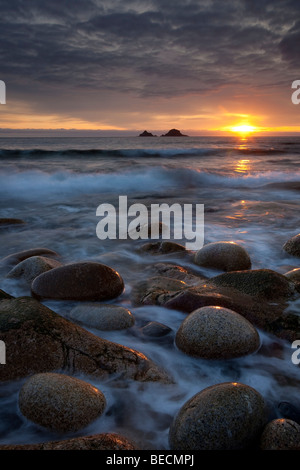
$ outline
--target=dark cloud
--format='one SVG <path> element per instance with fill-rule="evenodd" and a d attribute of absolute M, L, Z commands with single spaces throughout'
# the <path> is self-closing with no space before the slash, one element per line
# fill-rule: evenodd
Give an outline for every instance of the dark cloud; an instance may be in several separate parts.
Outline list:
<path fill-rule="evenodd" d="M 181 96 L 187 93 L 204 93 L 228 86 L 250 85 L 258 88 L 284 82 L 287 72 L 293 75 L 299 65 L 300 17 L 300 0 L 235 0 L 228 2 L 221 0 L 173 0 L 131 1 L 117 0 L 77 0 L 73 2 L 66 0 L 39 1 L 11 0 L 1 5 L 0 39 L 1 78 L 8 82 L 12 92 L 21 97 L 23 90 L 40 102 L 47 94 L 56 93 L 63 98 L 71 90 L 93 90 L 100 93 L 113 92 L 124 92 L 136 97 Z"/>

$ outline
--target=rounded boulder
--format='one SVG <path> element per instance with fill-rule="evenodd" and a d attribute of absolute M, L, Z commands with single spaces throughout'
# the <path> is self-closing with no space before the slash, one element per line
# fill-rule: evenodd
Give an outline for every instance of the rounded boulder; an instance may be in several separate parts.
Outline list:
<path fill-rule="evenodd" d="M 247 320 L 239 314 L 229 309 L 216 306 L 209 306 L 197 309 L 185 318 L 176 335 L 175 341 L 178 348 L 186 354 L 196 357 L 208 359 L 228 359 L 243 356 L 254 352 L 259 348 L 260 342 L 258 333 L 254 326 Z"/>
<path fill-rule="evenodd" d="M 102 414 L 106 405 L 106 401 L 102 392 L 88 383 L 76 378 L 56 373 L 42 373 L 34 375 L 25 382 L 20 391 L 19 396 L 19 406 L 20 410 L 25 417 L 31 421 L 50 430 L 62 433 L 73 432 L 85 427 Z"/>
<path fill-rule="evenodd" d="M 288 253 L 293 256 L 300 257 L 300 233 L 291 238 L 283 245 L 283 249 Z"/>
<path fill-rule="evenodd" d="M 249 448 L 257 440 L 265 423 L 265 405 L 263 397 L 252 387 L 239 383 L 222 383 L 206 388 L 194 396 L 184 404 L 171 424 L 169 435 L 170 449 L 175 450 L 193 451 L 200 450 L 236 450 Z"/>
<path fill-rule="evenodd" d="M 32 295 L 39 299 L 44 298 L 60 300 L 77 300 L 81 301 L 90 300 L 108 300 L 118 297 L 124 291 L 124 283 L 122 278 L 119 273 L 110 267 L 100 263 L 92 262 L 81 262 L 58 267 L 44 273 L 35 278 L 31 286 Z"/>
<path fill-rule="evenodd" d="M 232 271 L 247 270 L 251 268 L 251 260 L 246 250 L 241 246 L 234 242 L 220 241 L 218 242 L 208 243 L 196 252 L 194 259 L 195 264 L 204 267 L 217 269 L 225 271 Z"/>
<path fill-rule="evenodd" d="M 22 278 L 30 284 L 36 277 L 43 273 L 55 268 L 62 266 L 60 262 L 54 259 L 49 258 L 40 256 L 33 256 L 24 260 L 18 264 L 8 273 L 7 278 Z"/>
<path fill-rule="evenodd" d="M 261 439 L 261 450 L 300 450 L 300 425 L 293 421 L 289 419 L 275 419 L 267 424 L 262 434 Z"/>

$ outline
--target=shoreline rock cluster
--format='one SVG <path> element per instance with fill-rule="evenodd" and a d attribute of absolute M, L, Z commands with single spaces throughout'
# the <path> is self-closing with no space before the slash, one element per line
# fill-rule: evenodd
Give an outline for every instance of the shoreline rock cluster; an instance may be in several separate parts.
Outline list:
<path fill-rule="evenodd" d="M 0 339 L 5 342 L 7 349 L 7 365 L 0 368 L 0 382 L 26 378 L 19 392 L 19 408 L 22 416 L 39 426 L 64 434 L 83 429 L 105 412 L 106 398 L 101 390 L 74 376 L 79 373 L 86 376 L 105 378 L 110 376 L 143 382 L 156 382 L 174 387 L 174 380 L 168 373 L 140 352 L 103 339 L 90 333 L 85 326 L 105 331 L 132 328 L 136 320 L 130 311 L 118 305 L 104 304 L 109 300 L 116 299 L 124 292 L 124 282 L 120 274 L 111 267 L 95 262 L 82 262 L 62 265 L 56 252 L 42 247 L 9 255 L 0 262 L 1 268 L 7 270 L 6 277 L 19 279 L 30 285 L 32 297 L 15 298 L 0 290 Z M 145 256 L 153 256 L 148 279 L 136 283 L 131 292 L 132 305 L 159 305 L 182 312 L 183 320 L 175 336 L 173 344 L 182 354 L 211 361 L 232 359 L 256 353 L 261 346 L 259 328 L 289 341 L 300 338 L 299 315 L 284 312 L 288 305 L 300 296 L 299 268 L 283 275 L 268 269 L 253 269 L 250 257 L 246 250 L 235 242 L 220 242 L 207 244 L 192 256 L 196 266 L 225 271 L 209 278 L 190 272 L 179 265 L 157 262 L 155 257 L 160 254 L 192 255 L 171 242 L 147 243 L 141 250 Z M 300 449 L 300 425 L 291 419 L 269 420 L 264 399 L 256 390 L 242 383 L 228 382 L 213 385 L 200 391 L 181 406 L 171 424 L 169 434 L 170 450 L 214 450 L 259 448 L 264 449 Z M 138 449 L 137 445 L 123 436 L 111 433 L 37 444 L 0 446 L 0 450 L 11 449 Z M 76 305 L 64 318 L 41 303 L 45 299 L 75 301 Z M 142 333 L 149 338 L 163 338 L 171 332 L 169 326 L 156 322 L 150 322 L 142 328 Z M 284 249 L 292 256 L 300 257 L 300 234 L 284 244 Z"/>

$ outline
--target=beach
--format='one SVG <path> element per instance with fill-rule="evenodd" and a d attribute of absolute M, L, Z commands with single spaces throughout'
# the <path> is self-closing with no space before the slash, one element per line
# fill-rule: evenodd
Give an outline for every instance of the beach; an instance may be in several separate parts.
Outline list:
<path fill-rule="evenodd" d="M 299 258 L 283 249 L 284 244 L 299 233 L 300 137 L 256 137 L 203 137 L 11 138 L 0 138 L 0 219 L 18 219 L 18 223 L 2 223 L 1 230 L 0 262 L 1 290 L 16 298 L 27 296 L 96 337 L 138 352 L 141 356 L 128 359 L 115 349 L 126 365 L 124 374 L 119 364 L 111 366 L 112 359 L 105 359 L 104 374 L 90 374 L 92 367 L 75 358 L 72 369 L 57 367 L 50 371 L 66 374 L 88 383 L 102 392 L 106 402 L 104 412 L 80 428 L 62 433 L 36 424 L 24 416 L 19 407 L 19 393 L 29 374 L 5 380 L 0 384 L 0 445 L 25 445 L 106 433 L 117 433 L 133 441 L 142 449 L 174 449 L 176 438 L 170 438 L 170 429 L 179 410 L 194 396 L 209 387 L 227 383 L 237 383 L 253 388 L 266 403 L 266 420 L 260 427 L 274 419 L 285 418 L 297 420 L 300 414 L 299 395 L 299 368 L 292 360 L 292 342 L 300 338 L 299 323 L 300 305 L 299 284 L 282 275 L 299 267 Z M 142 203 L 148 210 L 153 204 L 204 205 L 204 245 L 222 242 L 234 242 L 249 256 L 250 264 L 241 262 L 232 267 L 195 262 L 195 252 L 179 248 L 188 240 L 169 237 L 170 245 L 161 245 L 162 239 L 120 237 L 100 239 L 95 230 L 100 219 L 96 212 L 99 205 L 108 204 L 118 209 L 120 196 L 127 197 L 128 206 Z M 248 335 L 238 356 L 211 353 L 211 357 L 200 357 L 183 350 L 177 334 L 184 320 L 196 309 L 211 306 L 238 311 L 257 332 L 250 331 L 253 348 L 242 349 L 251 342 Z M 109 294 L 103 286 L 103 297 L 80 285 L 72 284 L 72 294 L 44 294 L 42 289 L 51 288 L 51 270 L 86 263 L 87 283 L 98 276 L 94 263 L 112 269 L 98 274 L 108 278 Z M 8 275 L 21 259 L 2 261 L 12 254 L 42 248 L 54 252 L 36 253 L 57 262 L 48 268 L 46 286 L 34 278 L 26 281 L 22 274 Z M 93 307 L 89 304 L 123 307 L 124 326 L 101 326 L 86 318 Z M 229 273 L 250 271 L 261 277 L 247 278 L 243 285 Z M 78 271 L 69 275 L 73 280 Z"/>

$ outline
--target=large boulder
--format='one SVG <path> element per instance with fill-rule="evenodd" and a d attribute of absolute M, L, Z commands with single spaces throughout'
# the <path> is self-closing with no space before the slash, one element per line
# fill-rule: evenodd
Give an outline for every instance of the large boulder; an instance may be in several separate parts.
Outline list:
<path fill-rule="evenodd" d="M 0 303 L 0 324 L 1 338 L 6 344 L 6 364 L 0 367 L 0 380 L 4 381 L 17 379 L 37 373 L 64 370 L 73 373 L 81 372 L 88 375 L 100 377 L 107 377 L 112 374 L 140 381 L 157 381 L 169 383 L 171 380 L 165 372 L 140 352 L 100 338 L 57 314 L 31 297 L 23 297 L 15 299 L 3 299 Z"/>
<path fill-rule="evenodd" d="M 172 450 L 194 451 L 199 450 L 235 450 L 249 448 L 259 437 L 266 420 L 264 399 L 256 390 L 249 386 L 239 383 L 222 383 L 206 388 L 194 396 L 184 404 L 171 424 L 169 435 L 170 446 Z"/>
<path fill-rule="evenodd" d="M 300 257 L 300 234 L 298 234 L 288 240 L 283 246 L 283 249 L 288 253 L 293 256 L 298 257 Z"/>
<path fill-rule="evenodd" d="M 33 296 L 39 299 L 74 300 L 86 301 L 87 300 L 108 300 L 118 297 L 124 291 L 124 283 L 120 274 L 110 267 L 100 263 L 92 262 L 80 262 L 59 267 L 46 272 L 35 278 L 31 286 Z"/>
<path fill-rule="evenodd" d="M 31 284 L 34 279 L 41 274 L 55 268 L 62 266 L 62 263 L 54 259 L 49 258 L 40 256 L 33 256 L 24 260 L 15 266 L 7 275 L 8 278 L 20 278 L 24 279 L 27 283 Z"/>
<path fill-rule="evenodd" d="M 275 300 L 284 298 L 288 298 L 295 294 L 295 285 L 283 275 L 268 269 L 259 269 L 257 270 L 241 271 L 226 273 L 222 274 L 211 279 L 211 280 L 216 286 L 233 288 L 243 293 L 255 297 L 259 297 L 265 300 Z"/>
<path fill-rule="evenodd" d="M 90 384 L 79 379 L 61 374 L 53 373 L 42 373 L 34 375 L 28 379 L 22 387 L 19 394 L 19 408 L 23 415 L 31 421 L 50 430 L 62 433 L 73 432 L 85 427 L 101 415 L 106 407 L 106 400 L 102 392 Z"/>
<path fill-rule="evenodd" d="M 125 437 L 115 433 L 105 433 L 101 434 L 97 434 L 89 436 L 79 437 L 58 441 L 51 441 L 43 443 L 34 444 L 0 445 L 0 450 L 117 450 L 115 451 L 124 450 L 139 450 L 135 443 L 132 442 Z"/>
<path fill-rule="evenodd" d="M 194 311 L 183 321 L 176 335 L 176 344 L 179 349 L 189 355 L 196 357 L 208 359 L 228 359 L 243 356 L 254 352 L 259 348 L 260 342 L 259 336 L 252 324 L 239 314 L 229 309 L 211 306 L 213 307 L 204 307 Z"/>
<path fill-rule="evenodd" d="M 220 242 L 215 242 L 204 245 L 201 249 L 197 251 L 194 258 L 194 262 L 198 265 L 203 267 L 219 269 L 225 271 L 230 271 L 247 270 L 251 268 L 251 260 L 246 250 L 241 246 L 234 242 L 218 241 Z"/>
<path fill-rule="evenodd" d="M 261 439 L 261 450 L 300 450 L 300 425 L 294 421 L 287 419 L 275 419 L 267 424 L 262 434 Z"/>
<path fill-rule="evenodd" d="M 151 303 L 161 305 L 168 308 L 190 313 L 199 308 L 206 306 L 217 306 L 230 309 L 240 314 L 254 325 L 291 342 L 299 338 L 300 330 L 300 316 L 291 311 L 285 312 L 286 308 L 300 297 L 294 283 L 284 276 L 269 270 L 254 270 L 225 273 L 204 281 L 195 286 L 191 286 L 178 292 L 160 293 L 151 297 L 143 294 L 142 303 Z"/>

